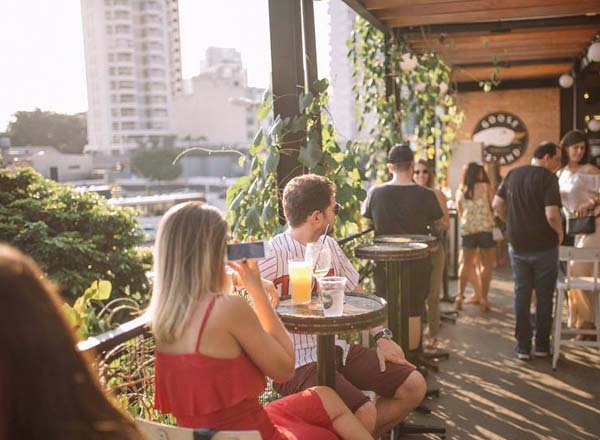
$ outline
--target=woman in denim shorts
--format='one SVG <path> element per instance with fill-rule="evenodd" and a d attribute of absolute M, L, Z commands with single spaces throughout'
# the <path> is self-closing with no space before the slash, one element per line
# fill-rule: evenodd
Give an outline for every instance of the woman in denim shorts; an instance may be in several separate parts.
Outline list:
<path fill-rule="evenodd" d="M 483 166 L 471 161 L 464 169 L 461 183 L 456 198 L 461 228 L 462 244 L 462 259 L 459 270 L 459 290 L 455 302 L 456 309 L 461 310 L 464 297 L 464 291 L 468 282 L 472 284 L 475 293 L 464 301 L 468 304 L 479 304 L 482 312 L 489 312 L 488 294 L 490 286 L 495 256 L 495 244 L 492 231 L 494 226 L 494 221 L 491 207 L 491 203 L 494 193 Z"/>

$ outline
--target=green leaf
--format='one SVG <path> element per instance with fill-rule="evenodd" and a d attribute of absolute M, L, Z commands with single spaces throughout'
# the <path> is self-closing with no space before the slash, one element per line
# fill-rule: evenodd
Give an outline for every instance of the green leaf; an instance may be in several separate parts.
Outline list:
<path fill-rule="evenodd" d="M 299 97 L 299 109 L 302 114 L 312 103 L 314 98 L 314 97 L 312 93 L 309 92 Z"/>
<path fill-rule="evenodd" d="M 261 104 L 258 108 L 256 114 L 257 120 L 260 121 L 264 120 L 269 114 L 271 110 L 271 100 L 267 98 Z"/>
<path fill-rule="evenodd" d="M 313 86 L 314 90 L 318 93 L 323 93 L 328 89 L 329 85 L 329 81 L 325 78 L 324 78 L 314 82 Z"/>
<path fill-rule="evenodd" d="M 272 138 L 273 138 L 279 135 L 284 125 L 283 121 L 279 115 L 269 129 L 266 135 Z"/>
<path fill-rule="evenodd" d="M 251 209 L 248 211 L 247 216 L 247 225 L 250 231 L 252 232 L 256 231 L 259 227 L 261 222 L 261 219 L 257 208 L 254 204 Z"/>
<path fill-rule="evenodd" d="M 280 155 L 279 151 L 275 149 L 271 149 L 269 152 L 267 157 L 264 163 L 264 167 L 263 167 L 265 175 L 268 175 L 276 172 L 278 164 L 280 159 Z"/>
<path fill-rule="evenodd" d="M 258 130 L 254 137 L 252 142 L 252 146 L 256 147 L 259 146 L 263 138 L 263 132 L 262 128 Z"/>
<path fill-rule="evenodd" d="M 110 281 L 104 280 L 102 280 L 98 283 L 98 287 L 91 299 L 100 300 L 105 300 L 109 298 L 111 294 L 112 289 L 112 285 Z"/>
<path fill-rule="evenodd" d="M 301 147 L 298 158 L 299 162 L 310 169 L 313 169 L 319 162 L 323 154 L 320 148 L 315 139 L 309 139 L 307 145 Z"/>

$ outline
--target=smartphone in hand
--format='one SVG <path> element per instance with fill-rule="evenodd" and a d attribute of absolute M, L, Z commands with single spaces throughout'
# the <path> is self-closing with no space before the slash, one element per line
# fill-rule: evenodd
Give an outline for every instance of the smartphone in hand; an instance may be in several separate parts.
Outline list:
<path fill-rule="evenodd" d="M 228 261 L 245 260 L 258 260 L 266 258 L 270 256 L 270 246 L 268 242 L 262 241 L 254 242 L 227 244 L 227 257 Z"/>

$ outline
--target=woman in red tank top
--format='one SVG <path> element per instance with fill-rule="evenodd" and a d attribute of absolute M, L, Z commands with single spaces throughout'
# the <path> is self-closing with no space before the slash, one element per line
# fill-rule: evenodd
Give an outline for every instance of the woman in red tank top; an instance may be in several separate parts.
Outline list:
<path fill-rule="evenodd" d="M 165 214 L 158 229 L 155 251 L 155 279 L 150 311 L 153 331 L 157 346 L 155 373 L 155 405 L 160 411 L 174 414 L 180 426 L 195 428 L 258 430 L 263 439 L 371 439 L 370 435 L 333 390 L 325 387 L 317 387 L 280 399 L 265 406 L 259 405 L 258 396 L 266 386 L 265 375 L 276 381 L 286 381 L 294 374 L 294 351 L 291 339 L 272 307 L 264 288 L 255 262 L 228 263 L 239 275 L 252 300 L 253 309 L 242 297 L 223 294 L 231 290 L 231 278 L 225 271 L 226 245 L 228 227 L 219 210 L 197 202 L 188 202 L 174 207 Z"/>

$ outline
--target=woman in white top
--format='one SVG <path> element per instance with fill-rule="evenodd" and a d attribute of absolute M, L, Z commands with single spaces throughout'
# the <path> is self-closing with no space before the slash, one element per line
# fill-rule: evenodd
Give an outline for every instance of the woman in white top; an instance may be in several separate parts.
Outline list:
<path fill-rule="evenodd" d="M 577 235 L 574 243 L 576 247 L 600 247 L 600 201 L 599 197 L 600 183 L 600 171 L 596 166 L 589 163 L 589 142 L 585 133 L 578 130 L 572 130 L 565 135 L 561 141 L 565 166 L 558 173 L 562 203 L 567 217 L 587 215 L 592 209 L 595 215 L 595 233 Z M 576 289 L 571 289 L 569 293 L 570 315 L 570 326 L 578 328 L 594 328 L 594 307 L 590 293 Z M 582 263 L 574 263 L 571 267 L 571 273 L 576 276 L 592 275 L 593 270 L 592 263 Z"/>

